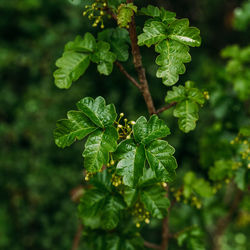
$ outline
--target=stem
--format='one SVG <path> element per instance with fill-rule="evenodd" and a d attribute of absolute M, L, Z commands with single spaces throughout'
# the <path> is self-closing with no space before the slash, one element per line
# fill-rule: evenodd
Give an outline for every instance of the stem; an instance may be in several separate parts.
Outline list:
<path fill-rule="evenodd" d="M 174 102 L 172 103 L 157 110 L 156 110 L 155 114 L 158 114 L 163 112 L 169 109 L 177 104 L 177 102 Z"/>
<path fill-rule="evenodd" d="M 141 92 L 141 87 L 139 83 L 126 71 L 122 64 L 117 61 L 115 63 L 121 72 L 131 81 L 134 86 L 136 86 Z"/>
<path fill-rule="evenodd" d="M 72 246 L 72 250 L 77 250 L 79 246 L 81 236 L 83 228 L 83 225 L 81 224 L 79 224 L 77 231 L 74 238 Z"/>
<path fill-rule="evenodd" d="M 137 72 L 140 84 L 142 94 L 146 103 L 149 114 L 153 114 L 155 113 L 155 109 L 151 94 L 149 90 L 148 84 L 146 76 L 145 70 L 142 64 L 142 60 L 140 50 L 137 41 L 136 27 L 134 15 L 131 22 L 129 26 L 129 32 L 131 43 L 133 59 L 134 65 Z M 128 3 L 133 3 L 133 0 L 127 0 Z"/>
<path fill-rule="evenodd" d="M 224 233 L 229 224 L 230 223 L 233 216 L 237 210 L 240 203 L 243 197 L 243 193 L 241 190 L 237 189 L 236 193 L 235 191 L 235 196 L 234 198 L 230 209 L 226 215 L 218 220 L 214 233 L 213 232 L 214 238 L 214 243 L 213 250 L 220 250 L 221 248 L 220 243 L 220 239 L 221 237 Z"/>
<path fill-rule="evenodd" d="M 144 241 L 144 246 L 148 248 L 157 249 L 161 250 L 160 249 L 162 248 L 158 245 L 150 242 Z"/>

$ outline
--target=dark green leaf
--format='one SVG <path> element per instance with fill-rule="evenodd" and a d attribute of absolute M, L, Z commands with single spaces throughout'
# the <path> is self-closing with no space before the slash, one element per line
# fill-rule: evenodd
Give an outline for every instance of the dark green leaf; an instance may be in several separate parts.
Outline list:
<path fill-rule="evenodd" d="M 136 186 L 140 177 L 142 176 L 145 163 L 145 157 L 144 146 L 142 145 L 137 146 L 132 139 L 128 139 L 123 141 L 119 144 L 116 152 L 115 153 L 115 158 L 119 160 L 119 161 L 117 165 L 117 174 L 123 177 L 123 181 L 125 185 L 132 187 Z"/>
<path fill-rule="evenodd" d="M 70 146 L 76 139 L 80 140 L 92 132 L 97 129 L 95 124 L 91 122 L 88 117 L 86 117 L 84 113 L 79 111 L 69 111 L 67 115 L 68 119 L 64 119 L 57 122 L 57 127 L 54 132 L 54 136 L 56 145 L 59 147 L 63 148 L 67 146 Z"/>
<path fill-rule="evenodd" d="M 147 160 L 151 168 L 155 173 L 156 177 L 161 181 L 166 182 L 172 181 L 175 177 L 175 170 L 177 167 L 177 163 L 175 159 L 172 155 L 173 155 L 175 151 L 173 147 L 168 144 L 168 142 L 161 140 L 156 140 L 158 141 L 153 141 L 146 149 L 146 154 Z"/>
<path fill-rule="evenodd" d="M 77 105 L 78 109 L 82 111 L 86 116 L 98 126 L 103 128 L 109 126 L 113 124 L 117 116 L 115 108 L 116 107 L 112 104 L 106 105 L 105 99 L 99 96 L 95 100 L 92 98 L 88 97 L 84 98 L 77 103 Z"/>
<path fill-rule="evenodd" d="M 85 149 L 83 153 L 84 161 L 84 167 L 90 172 L 97 172 L 101 169 L 103 165 L 107 164 L 109 160 L 109 153 L 115 151 L 117 146 L 118 135 L 117 130 L 113 127 L 108 127 L 104 129 L 106 130 L 97 130 L 90 135 L 85 145 Z"/>
<path fill-rule="evenodd" d="M 148 122 L 147 122 L 146 118 L 142 116 L 137 120 L 135 125 L 133 127 L 133 132 L 135 140 L 145 145 L 149 144 L 152 141 L 159 138 L 162 138 L 170 134 L 170 130 L 169 129 L 163 120 L 160 120 L 157 115 L 152 115 L 154 116 L 151 116 Z"/>

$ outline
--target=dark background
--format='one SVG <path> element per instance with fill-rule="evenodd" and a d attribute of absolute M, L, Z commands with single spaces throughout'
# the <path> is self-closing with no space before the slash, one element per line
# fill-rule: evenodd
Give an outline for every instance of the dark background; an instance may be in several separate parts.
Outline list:
<path fill-rule="evenodd" d="M 52 75 L 55 68 L 54 62 L 62 53 L 64 44 L 78 34 L 83 35 L 86 31 L 97 32 L 82 14 L 84 4 L 80 1 L 54 0 L 1 0 L 0 5 L 0 140 L 1 144 L 0 159 L 0 249 L 13 250 L 43 249 L 64 250 L 70 249 L 78 225 L 77 212 L 77 204 L 71 200 L 70 194 L 73 189 L 84 183 L 82 174 L 83 166 L 81 154 L 83 150 L 83 143 L 77 143 L 63 150 L 56 147 L 53 140 L 53 131 L 57 120 L 65 117 L 67 111 L 74 108 L 77 101 L 86 96 L 94 97 L 101 95 L 116 105 L 118 112 L 124 112 L 128 118 L 134 120 L 141 115 L 147 115 L 145 104 L 140 94 L 116 68 L 110 77 L 100 76 L 93 65 L 88 69 L 86 74 L 68 90 L 59 90 L 54 84 Z M 202 46 L 191 50 L 192 62 L 187 65 L 187 73 L 180 77 L 180 84 L 189 79 L 195 81 L 198 88 L 210 91 L 211 98 L 202 110 L 196 131 L 185 134 L 178 129 L 177 120 L 172 117 L 172 111 L 165 112 L 162 116 L 166 121 L 172 132 L 169 142 L 176 147 L 176 157 L 179 164 L 177 175 L 181 176 L 184 170 L 191 169 L 206 178 L 208 168 L 222 155 L 230 154 L 225 143 L 236 135 L 241 124 L 245 123 L 245 104 L 238 100 L 230 84 L 225 79 L 225 63 L 220 56 L 221 49 L 235 43 L 245 47 L 249 42 L 249 32 L 236 31 L 233 27 L 234 9 L 244 1 L 228 0 L 160 0 L 158 1 L 136 1 L 142 3 L 156 3 L 176 13 L 179 18 L 188 17 L 192 26 L 197 26 L 201 30 Z M 153 97 L 158 108 L 164 105 L 164 98 L 166 94 L 166 87 L 155 76 L 156 67 L 153 63 L 155 56 L 152 50 L 142 49 L 143 59 Z M 198 211 L 183 208 L 173 213 L 180 219 L 172 218 L 172 227 L 179 227 L 180 220 L 186 223 L 193 222 L 213 223 L 212 219 Z M 234 240 L 235 230 L 246 236 L 249 231 L 246 226 L 239 229 L 233 223 L 227 234 L 228 245 L 225 249 L 247 250 L 247 245 L 240 245 Z M 125 65 L 131 75 L 135 73 L 130 59 Z M 144 235 L 149 235 L 157 242 L 159 233 L 149 234 L 146 227 Z M 143 24 L 144 18 L 137 20 L 138 24 Z M 115 26 L 112 20 L 106 25 Z"/>

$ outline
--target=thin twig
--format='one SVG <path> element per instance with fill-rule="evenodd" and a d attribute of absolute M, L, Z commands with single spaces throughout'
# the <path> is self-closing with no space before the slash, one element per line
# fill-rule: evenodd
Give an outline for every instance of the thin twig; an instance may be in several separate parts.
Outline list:
<path fill-rule="evenodd" d="M 122 64 L 117 61 L 115 63 L 121 72 L 132 82 L 134 86 L 136 86 L 140 91 L 141 89 L 141 87 L 139 83 L 126 71 Z"/>
<path fill-rule="evenodd" d="M 77 250 L 79 246 L 80 241 L 83 229 L 83 226 L 81 222 L 79 225 L 73 241 L 72 248 L 72 250 Z"/>
<path fill-rule="evenodd" d="M 129 34 L 131 42 L 132 52 L 134 65 L 138 75 L 139 81 L 141 85 L 141 91 L 148 109 L 149 114 L 153 114 L 155 113 L 155 109 L 151 94 L 149 90 L 148 84 L 146 76 L 145 70 L 142 64 L 142 60 L 140 50 L 137 41 L 136 27 L 134 15 L 129 25 Z M 133 3 L 133 0 L 127 0 L 127 3 Z"/>
<path fill-rule="evenodd" d="M 169 109 L 177 104 L 177 102 L 174 102 L 172 103 L 157 110 L 156 110 L 155 114 L 158 114 L 163 112 Z"/>
<path fill-rule="evenodd" d="M 160 249 L 162 248 L 158 245 L 150 242 L 144 241 L 144 246 L 149 248 L 156 249 Z"/>

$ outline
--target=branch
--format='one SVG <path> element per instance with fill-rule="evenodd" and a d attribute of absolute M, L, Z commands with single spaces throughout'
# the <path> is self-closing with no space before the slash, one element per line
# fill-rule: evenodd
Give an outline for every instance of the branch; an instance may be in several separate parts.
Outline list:
<path fill-rule="evenodd" d="M 140 91 L 141 89 L 141 87 L 139 83 L 126 71 L 122 64 L 117 61 L 115 63 L 121 72 L 131 81 L 134 86 L 136 86 Z"/>
<path fill-rule="evenodd" d="M 144 246 L 150 248 L 155 249 L 159 249 L 160 250 L 161 248 L 159 245 L 145 241 L 144 242 Z"/>
<path fill-rule="evenodd" d="M 80 242 L 81 234 L 82 234 L 83 226 L 81 222 L 79 225 L 73 241 L 72 248 L 72 250 L 77 250 Z"/>
<path fill-rule="evenodd" d="M 241 190 L 237 189 L 236 193 L 235 191 L 235 196 L 234 198 L 230 209 L 226 215 L 218 220 L 214 233 L 213 232 L 214 238 L 214 243 L 213 250 L 220 250 L 221 248 L 220 243 L 220 239 L 222 235 L 223 235 L 231 220 L 233 216 L 237 210 L 240 203 L 243 197 L 243 193 Z"/>
<path fill-rule="evenodd" d="M 170 104 L 159 109 L 155 111 L 155 114 L 158 114 L 163 112 L 169 109 L 177 104 L 177 102 L 174 102 Z"/>
<path fill-rule="evenodd" d="M 138 47 L 137 40 L 136 28 L 135 19 L 133 15 L 131 23 L 129 25 L 129 32 L 131 43 L 133 59 L 134 65 L 137 72 L 140 84 L 141 89 L 149 114 L 153 114 L 155 113 L 155 109 L 151 94 L 149 90 L 148 84 L 144 67 L 143 68 L 142 61 L 139 46 Z M 133 3 L 133 0 L 127 0 L 127 3 Z"/>

